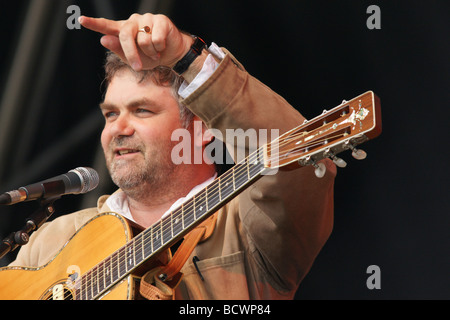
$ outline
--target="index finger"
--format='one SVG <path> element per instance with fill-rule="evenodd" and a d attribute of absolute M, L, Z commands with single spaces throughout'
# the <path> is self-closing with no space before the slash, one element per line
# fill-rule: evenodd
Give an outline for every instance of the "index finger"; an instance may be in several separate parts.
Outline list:
<path fill-rule="evenodd" d="M 118 21 L 102 18 L 95 18 L 84 16 L 80 16 L 78 20 L 80 24 L 84 27 L 93 31 L 101 33 L 107 35 L 112 35 L 119 36 L 120 28 L 123 23 L 122 21 Z"/>

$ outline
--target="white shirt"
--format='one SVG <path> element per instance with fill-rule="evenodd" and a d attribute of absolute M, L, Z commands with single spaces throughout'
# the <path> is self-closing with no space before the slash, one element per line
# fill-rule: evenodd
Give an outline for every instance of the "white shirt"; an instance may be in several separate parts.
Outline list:
<path fill-rule="evenodd" d="M 111 210 L 119 214 L 132 221 L 136 222 L 133 217 L 130 211 L 129 206 L 128 200 L 126 195 L 121 189 L 119 191 L 111 195 L 106 201 L 106 203 Z M 217 175 L 216 174 L 204 182 L 196 186 L 184 197 L 180 198 L 172 204 L 170 208 L 163 214 L 161 218 L 162 218 L 168 215 L 177 208 L 190 199 L 196 194 L 202 190 L 208 185 L 213 182 Z"/>

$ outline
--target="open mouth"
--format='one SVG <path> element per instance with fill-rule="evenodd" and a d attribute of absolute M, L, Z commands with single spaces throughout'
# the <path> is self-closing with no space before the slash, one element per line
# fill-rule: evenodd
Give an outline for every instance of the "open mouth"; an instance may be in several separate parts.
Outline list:
<path fill-rule="evenodd" d="M 115 154 L 119 156 L 127 155 L 128 154 L 132 154 L 140 152 L 139 150 L 135 149 L 119 149 L 115 151 Z"/>

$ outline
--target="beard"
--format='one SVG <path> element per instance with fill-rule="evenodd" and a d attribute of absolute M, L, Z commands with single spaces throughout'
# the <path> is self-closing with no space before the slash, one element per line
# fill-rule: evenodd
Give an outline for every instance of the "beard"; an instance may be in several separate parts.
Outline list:
<path fill-rule="evenodd" d="M 105 152 L 106 164 L 113 182 L 128 195 L 127 196 L 139 201 L 145 201 L 149 196 L 150 191 L 154 195 L 155 193 L 164 192 L 170 183 L 170 178 L 175 171 L 177 166 L 171 159 L 171 151 L 174 145 L 173 141 L 158 141 L 150 147 L 126 137 L 124 138 L 117 138 L 110 144 L 109 153 Z M 115 159 L 115 154 L 113 150 L 118 147 L 124 147 L 140 151 L 137 155 L 130 159 Z"/>

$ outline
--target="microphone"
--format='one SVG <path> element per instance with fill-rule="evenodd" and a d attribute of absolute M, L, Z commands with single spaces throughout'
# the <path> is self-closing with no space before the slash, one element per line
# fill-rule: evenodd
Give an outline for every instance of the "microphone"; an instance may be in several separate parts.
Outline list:
<path fill-rule="evenodd" d="M 19 202 L 28 201 L 44 198 L 56 197 L 67 194 L 75 194 L 86 193 L 96 188 L 99 183 L 99 178 L 98 174 L 94 169 L 86 167 L 78 167 L 78 168 L 71 170 L 67 173 L 36 183 L 21 187 L 19 189 L 4 193 L 0 195 L 0 204 L 5 205 L 11 205 Z"/>

